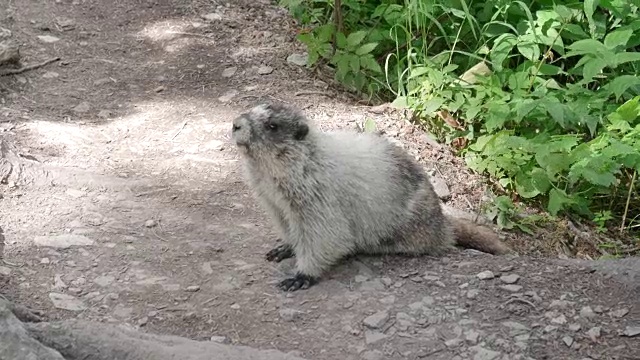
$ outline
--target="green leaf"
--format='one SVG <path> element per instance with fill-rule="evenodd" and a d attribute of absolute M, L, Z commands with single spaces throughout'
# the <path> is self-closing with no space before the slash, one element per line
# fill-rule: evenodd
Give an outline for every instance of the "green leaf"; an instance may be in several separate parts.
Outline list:
<path fill-rule="evenodd" d="M 371 54 L 367 54 L 367 55 L 360 58 L 360 64 L 362 68 L 373 71 L 374 72 L 379 74 L 383 73 L 382 68 Z"/>
<path fill-rule="evenodd" d="M 557 123 L 561 126 L 565 128 L 566 122 L 565 124 L 564 109 L 564 105 L 556 101 L 548 101 L 544 103 L 544 104 L 548 113 L 553 119 Z"/>
<path fill-rule="evenodd" d="M 349 66 L 352 73 L 357 74 L 360 70 L 360 57 L 352 55 L 350 55 L 349 58 Z"/>
<path fill-rule="evenodd" d="M 611 93 L 615 95 L 618 100 L 630 87 L 640 85 L 640 77 L 633 75 L 622 75 L 615 78 L 603 87 L 603 90 L 611 94 Z"/>
<path fill-rule="evenodd" d="M 610 50 L 603 45 L 600 41 L 593 39 L 584 39 L 575 42 L 571 44 L 567 47 L 570 51 L 564 56 L 567 57 L 588 54 L 595 55 L 608 52 Z"/>
<path fill-rule="evenodd" d="M 377 47 L 378 43 L 372 42 L 374 43 L 368 43 L 361 46 L 355 51 L 356 54 L 360 56 L 367 54 L 371 52 Z"/>
<path fill-rule="evenodd" d="M 524 198 L 533 198 L 541 193 L 536 187 L 533 183 L 532 178 L 526 173 L 521 171 L 516 174 L 515 179 L 515 184 L 516 190 L 519 195 Z"/>
<path fill-rule="evenodd" d="M 364 124 L 364 132 L 372 133 L 376 131 L 377 127 L 376 123 L 373 119 L 369 118 L 367 118 Z"/>
<path fill-rule="evenodd" d="M 561 17 L 564 22 L 569 22 L 571 19 L 573 15 L 570 9 L 563 5 L 554 5 L 554 9 L 557 14 Z"/>
<path fill-rule="evenodd" d="M 426 114 L 430 114 L 440 109 L 440 107 L 444 104 L 445 100 L 444 98 L 439 97 L 435 97 L 431 99 L 430 99 L 425 102 L 424 103 L 421 110 Z"/>
<path fill-rule="evenodd" d="M 507 33 L 500 36 L 496 39 L 489 55 L 497 71 L 502 69 L 502 64 L 508 56 L 518 41 L 515 35 Z"/>
<path fill-rule="evenodd" d="M 604 40 L 604 45 L 609 49 L 613 50 L 619 47 L 625 48 L 629 40 L 633 34 L 633 29 L 620 29 L 612 32 L 607 35 Z"/>
<path fill-rule="evenodd" d="M 585 15 L 588 20 L 590 32 L 592 37 L 596 36 L 595 35 L 596 27 L 595 21 L 594 23 L 593 15 L 599 3 L 599 0 L 585 0 L 584 3 L 584 9 Z"/>
<path fill-rule="evenodd" d="M 526 59 L 533 61 L 537 61 L 540 57 L 540 48 L 538 44 L 533 42 L 520 42 L 516 45 L 518 50 Z"/>
<path fill-rule="evenodd" d="M 633 62 L 640 61 L 640 53 L 636 52 L 621 52 L 614 55 L 615 62 L 615 66 L 625 63 L 629 62 Z"/>
<path fill-rule="evenodd" d="M 349 48 L 354 48 L 362 43 L 367 34 L 367 31 L 361 30 L 362 31 L 357 31 L 350 34 L 349 35 L 346 40 L 348 49 Z"/>
<path fill-rule="evenodd" d="M 541 193 L 547 193 L 552 185 L 546 172 L 542 168 L 534 167 L 530 173 L 532 185 Z"/>
<path fill-rule="evenodd" d="M 584 80 L 589 81 L 593 79 L 593 77 L 600 73 L 607 65 L 606 61 L 602 59 L 598 58 L 591 58 L 584 64 L 583 71 L 583 76 Z"/>
<path fill-rule="evenodd" d="M 549 212 L 552 216 L 556 216 L 559 212 L 563 210 L 573 203 L 572 199 L 568 197 L 565 192 L 556 188 L 552 188 L 549 193 L 549 199 L 547 208 Z"/>

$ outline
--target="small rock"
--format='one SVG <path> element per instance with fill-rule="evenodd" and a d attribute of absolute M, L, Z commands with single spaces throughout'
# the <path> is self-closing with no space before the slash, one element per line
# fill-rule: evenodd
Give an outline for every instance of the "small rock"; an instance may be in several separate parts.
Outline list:
<path fill-rule="evenodd" d="M 574 324 L 570 324 L 568 328 L 569 328 L 570 331 L 576 332 L 581 330 L 581 324 L 577 323 L 572 323 Z"/>
<path fill-rule="evenodd" d="M 194 285 L 192 286 L 188 286 L 185 290 L 188 292 L 196 292 L 200 290 L 200 286 Z"/>
<path fill-rule="evenodd" d="M 157 221 L 153 219 L 150 219 L 145 222 L 145 227 L 150 228 L 152 228 L 158 225 Z"/>
<path fill-rule="evenodd" d="M 487 349 L 479 346 L 475 346 L 470 349 L 475 350 L 475 353 L 473 357 L 473 360 L 493 360 L 499 358 L 502 354 L 503 353 Z"/>
<path fill-rule="evenodd" d="M 469 344 L 474 345 L 478 343 L 480 335 L 479 332 L 478 332 L 474 330 L 468 330 L 465 335 L 465 339 Z"/>
<path fill-rule="evenodd" d="M 558 327 L 556 326 L 550 325 L 548 325 L 543 329 L 544 333 L 551 333 L 557 331 Z"/>
<path fill-rule="evenodd" d="M 78 287 L 84 285 L 86 283 L 86 279 L 83 277 L 79 277 L 71 282 L 72 285 Z"/>
<path fill-rule="evenodd" d="M 270 74 L 274 71 L 273 67 L 267 66 L 268 65 L 263 65 L 258 68 L 258 74 L 262 75 L 266 75 Z"/>
<path fill-rule="evenodd" d="M 388 287 L 392 285 L 393 283 L 392 279 L 388 277 L 382 277 L 380 280 L 384 285 Z"/>
<path fill-rule="evenodd" d="M 362 353 L 361 358 L 363 360 L 381 360 L 385 359 L 384 354 L 378 350 L 369 350 L 371 351 L 366 351 Z"/>
<path fill-rule="evenodd" d="M 610 312 L 610 315 L 617 318 L 621 318 L 625 316 L 629 313 L 629 309 L 627 308 L 623 308 L 613 311 Z"/>
<path fill-rule="evenodd" d="M 210 262 L 206 262 L 201 265 L 201 271 L 206 275 L 212 275 L 214 272 L 211 266 L 211 264 Z"/>
<path fill-rule="evenodd" d="M 468 290 L 466 296 L 469 299 L 475 299 L 479 294 L 479 290 L 477 289 L 470 289 L 472 290 Z"/>
<path fill-rule="evenodd" d="M 230 308 L 236 310 L 238 310 L 242 307 L 239 304 L 235 303 L 231 305 Z"/>
<path fill-rule="evenodd" d="M 37 36 L 40 41 L 47 43 L 53 43 L 59 41 L 60 39 L 54 36 L 48 35 L 40 35 L 42 36 Z"/>
<path fill-rule="evenodd" d="M 354 281 L 357 283 L 361 283 L 366 281 L 370 279 L 367 276 L 363 275 L 357 275 L 354 277 Z"/>
<path fill-rule="evenodd" d="M 495 277 L 494 273 L 488 270 L 486 271 L 484 271 L 477 274 L 476 277 L 481 280 L 487 280 L 492 279 Z"/>
<path fill-rule="evenodd" d="M 126 319 L 130 318 L 132 313 L 133 313 L 133 308 L 123 306 L 123 305 L 119 304 L 115 306 L 113 313 L 114 316 L 121 319 Z"/>
<path fill-rule="evenodd" d="M 91 108 L 88 102 L 82 102 L 72 109 L 73 112 L 78 113 L 85 113 L 89 111 L 90 111 Z"/>
<path fill-rule="evenodd" d="M 65 193 L 71 197 L 78 199 L 83 197 L 86 196 L 86 192 L 82 190 L 79 190 L 70 188 L 66 190 Z"/>
<path fill-rule="evenodd" d="M 222 96 L 218 97 L 218 101 L 225 103 L 231 101 L 234 97 L 238 95 L 238 91 L 236 90 L 230 90 L 223 94 Z"/>
<path fill-rule="evenodd" d="M 387 338 L 387 337 L 388 336 L 381 332 L 369 330 L 368 330 L 366 331 L 365 332 L 365 342 L 368 346 L 369 345 L 376 343 Z"/>
<path fill-rule="evenodd" d="M 563 325 L 561 324 L 566 324 L 567 320 L 565 316 L 562 314 L 556 317 L 551 319 L 550 322 L 556 324 Z"/>
<path fill-rule="evenodd" d="M 390 295 L 380 299 L 379 302 L 386 305 L 390 305 L 395 303 L 396 299 L 397 298 L 393 295 Z"/>
<path fill-rule="evenodd" d="M 553 308 L 558 309 L 565 309 L 569 307 L 572 303 L 572 302 L 565 300 L 553 300 L 549 306 L 548 307 L 548 308 L 553 309 Z"/>
<path fill-rule="evenodd" d="M 112 112 L 110 110 L 102 109 L 104 110 L 100 110 L 97 115 L 99 118 L 106 119 L 111 117 L 112 116 Z"/>
<path fill-rule="evenodd" d="M 59 77 L 59 74 L 56 72 L 50 71 L 46 71 L 42 76 L 42 77 L 47 79 L 51 79 Z"/>
<path fill-rule="evenodd" d="M 0 275 L 5 276 L 9 276 L 11 273 L 11 269 L 7 267 L 4 266 L 0 266 Z"/>
<path fill-rule="evenodd" d="M 95 80 L 93 84 L 95 85 L 93 86 L 102 86 L 112 81 L 110 78 L 100 78 L 102 79 Z"/>
<path fill-rule="evenodd" d="M 590 306 L 585 306 L 581 308 L 580 313 L 579 313 L 581 317 L 588 319 L 591 319 L 595 317 L 596 315 Z"/>
<path fill-rule="evenodd" d="M 46 236 L 35 236 L 34 243 L 39 246 L 50 247 L 64 249 L 68 248 L 72 246 L 89 246 L 94 245 L 94 241 L 82 235 L 70 234 L 60 234 L 62 235 Z"/>
<path fill-rule="evenodd" d="M 64 282 L 61 277 L 61 275 L 55 275 L 54 278 L 54 282 L 53 289 L 58 291 L 67 288 L 67 286 Z"/>
<path fill-rule="evenodd" d="M 292 322 L 299 318 L 302 313 L 303 312 L 293 309 L 288 308 L 284 308 L 280 310 L 279 311 L 279 315 L 283 320 L 288 322 Z"/>
<path fill-rule="evenodd" d="M 439 198 L 444 201 L 449 200 L 451 197 L 451 193 L 449 188 L 445 180 L 440 177 L 433 176 L 429 178 L 434 190 Z"/>
<path fill-rule="evenodd" d="M 237 69 L 238 68 L 234 66 L 232 67 L 231 67 L 224 69 L 222 73 L 222 77 L 227 78 L 231 77 L 236 73 Z"/>
<path fill-rule="evenodd" d="M 450 348 L 452 347 L 456 347 L 462 343 L 463 341 L 462 339 L 458 338 L 454 338 L 452 339 L 446 340 L 444 344 L 448 347 Z"/>
<path fill-rule="evenodd" d="M 506 291 L 511 292 L 519 292 L 521 291 L 523 287 L 520 285 L 511 284 L 507 285 L 504 285 L 500 286 L 500 288 Z"/>
<path fill-rule="evenodd" d="M 73 296 L 65 294 L 57 293 L 53 292 L 49 294 L 49 297 L 55 307 L 61 309 L 72 311 L 81 311 L 86 309 L 86 305 L 84 303 Z"/>
<path fill-rule="evenodd" d="M 364 325 L 372 329 L 378 329 L 380 328 L 388 321 L 389 317 L 389 313 L 386 311 L 380 311 L 364 319 L 363 324 L 364 322 Z"/>
<path fill-rule="evenodd" d="M 622 335 L 628 337 L 634 337 L 640 335 L 640 326 L 627 326 L 623 332 Z"/>
<path fill-rule="evenodd" d="M 154 92 L 159 93 L 164 91 L 165 89 L 165 87 L 163 86 L 159 86 L 155 88 L 154 91 Z"/>
<path fill-rule="evenodd" d="M 602 306 L 598 305 L 599 306 L 595 306 L 593 309 L 594 312 L 600 314 L 604 312 L 604 308 Z"/>
<path fill-rule="evenodd" d="M 289 63 L 299 66 L 306 66 L 308 61 L 308 54 L 306 53 L 302 54 L 298 54 L 294 53 L 294 54 L 289 55 L 286 60 Z"/>
<path fill-rule="evenodd" d="M 568 336 L 564 336 L 562 339 L 565 344 L 567 347 L 571 347 L 574 341 L 574 339 L 572 337 Z"/>
<path fill-rule="evenodd" d="M 209 13 L 207 14 L 201 15 L 202 18 L 208 21 L 218 21 L 222 20 L 222 15 L 221 15 L 217 13 Z"/>
<path fill-rule="evenodd" d="M 592 342 L 596 342 L 599 337 L 601 336 L 601 327 L 597 326 L 590 329 L 586 332 L 586 335 L 590 338 Z"/>
<path fill-rule="evenodd" d="M 97 285 L 101 287 L 105 287 L 110 285 L 115 281 L 115 277 L 113 276 L 107 275 L 105 276 L 100 276 L 94 279 L 93 282 Z"/>
<path fill-rule="evenodd" d="M 500 278 L 501 281 L 506 284 L 515 284 L 520 278 L 520 276 L 516 274 L 511 274 L 509 275 L 502 275 Z"/>
<path fill-rule="evenodd" d="M 214 342 L 225 344 L 227 344 L 231 343 L 230 339 L 228 337 L 224 336 L 211 336 L 210 340 Z"/>
<path fill-rule="evenodd" d="M 148 324 L 149 318 L 147 316 L 143 316 L 145 317 L 140 318 L 137 322 L 138 325 L 142 327 L 142 326 L 146 326 Z"/>
<path fill-rule="evenodd" d="M 70 31 L 74 29 L 75 29 L 75 24 L 74 20 L 70 19 L 58 19 L 57 22 L 58 26 L 64 31 Z"/>

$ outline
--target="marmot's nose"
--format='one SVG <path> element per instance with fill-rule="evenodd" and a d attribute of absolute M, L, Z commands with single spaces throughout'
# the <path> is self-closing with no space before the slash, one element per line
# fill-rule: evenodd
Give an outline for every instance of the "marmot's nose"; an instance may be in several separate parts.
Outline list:
<path fill-rule="evenodd" d="M 232 131 L 234 132 L 240 129 L 241 129 L 241 125 L 237 124 L 233 124 Z"/>

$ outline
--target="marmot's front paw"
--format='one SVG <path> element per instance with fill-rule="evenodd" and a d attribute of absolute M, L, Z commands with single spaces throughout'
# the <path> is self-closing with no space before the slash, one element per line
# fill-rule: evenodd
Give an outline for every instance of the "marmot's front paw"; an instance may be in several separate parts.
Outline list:
<path fill-rule="evenodd" d="M 318 279 L 298 272 L 295 276 L 284 280 L 279 283 L 279 288 L 285 291 L 293 292 L 294 291 L 307 289 L 317 283 Z"/>
<path fill-rule="evenodd" d="M 274 262 L 280 262 L 285 259 L 291 258 L 295 255 L 292 246 L 288 244 L 284 244 L 278 246 L 271 250 L 266 254 L 266 260 Z"/>

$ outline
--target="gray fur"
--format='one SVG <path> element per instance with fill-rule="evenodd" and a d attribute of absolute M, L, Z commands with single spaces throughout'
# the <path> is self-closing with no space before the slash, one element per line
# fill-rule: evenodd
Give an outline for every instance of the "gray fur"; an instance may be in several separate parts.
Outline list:
<path fill-rule="evenodd" d="M 292 108 L 277 104 L 261 104 L 234 120 L 233 137 L 242 155 L 248 183 L 273 221 L 282 240 L 294 249 L 298 273 L 317 278 L 344 256 L 357 253 L 380 254 L 441 254 L 452 249 L 457 239 L 469 233 L 457 234 L 448 218 L 442 212 L 439 200 L 422 168 L 400 148 L 381 137 L 373 134 L 342 131 L 336 132 L 321 132 L 312 127 L 304 115 Z M 473 238 L 470 242 L 482 242 L 486 239 Z M 487 233 L 480 230 L 480 238 Z"/>

